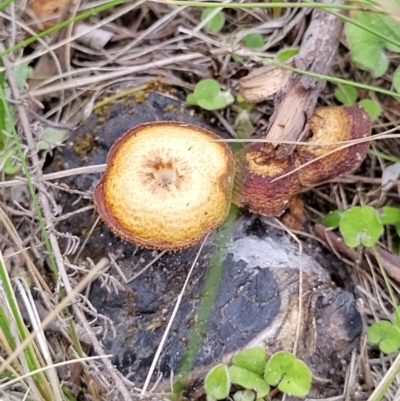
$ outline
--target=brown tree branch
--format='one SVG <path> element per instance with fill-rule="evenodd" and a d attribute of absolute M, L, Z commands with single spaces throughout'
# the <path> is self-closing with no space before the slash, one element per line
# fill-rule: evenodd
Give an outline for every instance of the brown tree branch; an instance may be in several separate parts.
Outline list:
<path fill-rule="evenodd" d="M 275 108 L 267 130 L 266 138 L 272 141 L 301 141 L 308 131 L 308 122 L 315 108 L 319 96 L 325 85 L 325 81 L 293 73 L 278 73 L 276 68 L 267 68 L 263 67 L 242 80 L 240 84 L 242 95 L 252 101 L 259 100 L 268 96 L 275 92 L 274 104 Z M 344 22 L 323 10 L 318 9 L 313 12 L 310 24 L 304 36 L 300 50 L 290 63 L 290 65 L 305 71 L 321 74 L 327 74 L 330 70 L 336 54 Z M 295 145 L 278 145 L 271 145 L 271 149 L 275 148 L 275 157 L 279 159 L 286 159 L 288 155 L 292 153 Z M 250 99 L 249 91 L 251 87 L 257 87 L 257 98 Z M 326 4 L 341 4 L 343 0 L 321 0 Z M 260 86 L 261 81 L 266 96 L 262 97 Z"/>

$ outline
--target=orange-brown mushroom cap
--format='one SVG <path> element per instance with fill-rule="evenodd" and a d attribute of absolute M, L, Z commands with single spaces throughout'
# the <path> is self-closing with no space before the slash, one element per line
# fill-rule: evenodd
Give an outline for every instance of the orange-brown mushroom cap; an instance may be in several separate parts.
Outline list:
<path fill-rule="evenodd" d="M 302 165 L 308 162 L 326 154 L 344 145 L 344 144 L 325 146 L 323 144 L 361 139 L 370 136 L 371 132 L 371 120 L 364 108 L 358 105 L 354 105 L 349 107 L 329 107 L 317 109 L 310 120 L 310 129 L 312 136 L 308 142 L 312 145 L 310 146 L 297 146 L 296 151 L 298 163 Z M 343 174 L 348 174 L 358 168 L 364 159 L 368 151 L 370 142 L 366 141 L 345 148 L 332 153 L 302 168 L 298 172 L 298 176 L 301 184 L 306 187 L 311 187 L 328 181 Z"/>
<path fill-rule="evenodd" d="M 125 240 L 147 248 L 155 249 L 178 250 L 195 244 L 210 231 L 222 224 L 228 213 L 230 205 L 234 173 L 234 158 L 226 143 L 215 141 L 221 138 L 213 133 L 202 128 L 181 122 L 154 122 L 140 125 L 129 130 L 112 146 L 108 155 L 106 171 L 94 190 L 94 202 L 100 217 L 113 232 Z"/>
<path fill-rule="evenodd" d="M 292 171 L 295 167 L 293 159 L 285 160 L 276 160 L 265 151 L 265 145 L 261 143 L 251 143 L 245 147 L 235 155 L 236 163 L 236 174 L 232 202 L 238 206 L 242 207 L 246 207 L 252 212 L 270 216 L 279 216 L 284 212 L 288 205 L 290 199 L 300 190 L 300 185 L 296 174 L 284 175 Z"/>

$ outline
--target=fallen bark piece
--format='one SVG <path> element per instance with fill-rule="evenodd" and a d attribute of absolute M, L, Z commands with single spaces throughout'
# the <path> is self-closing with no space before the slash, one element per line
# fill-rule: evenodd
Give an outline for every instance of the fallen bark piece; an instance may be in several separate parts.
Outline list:
<path fill-rule="evenodd" d="M 239 81 L 239 87 L 240 93 L 248 102 L 257 103 L 267 99 L 283 88 L 284 88 L 291 76 L 292 72 L 276 66 L 265 66 L 251 72 Z"/>

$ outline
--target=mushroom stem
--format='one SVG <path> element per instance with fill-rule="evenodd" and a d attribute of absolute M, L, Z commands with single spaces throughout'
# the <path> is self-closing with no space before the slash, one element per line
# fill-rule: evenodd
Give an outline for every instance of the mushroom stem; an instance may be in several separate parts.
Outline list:
<path fill-rule="evenodd" d="M 269 146 L 261 143 L 250 143 L 235 155 L 236 167 L 235 183 L 232 198 L 232 202 L 238 206 L 247 208 L 252 212 L 267 215 L 280 216 L 286 209 L 290 200 L 300 189 L 300 184 L 296 174 L 291 174 L 279 179 L 279 178 L 289 173 L 295 168 L 294 159 L 282 160 L 276 160 L 273 155 L 268 155 Z"/>

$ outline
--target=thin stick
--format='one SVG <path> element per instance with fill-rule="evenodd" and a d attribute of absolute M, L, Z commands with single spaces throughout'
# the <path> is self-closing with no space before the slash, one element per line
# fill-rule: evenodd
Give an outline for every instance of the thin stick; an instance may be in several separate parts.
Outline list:
<path fill-rule="evenodd" d="M 161 252 L 151 261 L 143 268 L 131 278 L 126 281 L 126 284 L 131 282 L 133 281 L 141 275 L 148 269 L 158 260 L 168 251 L 165 250 Z"/>

